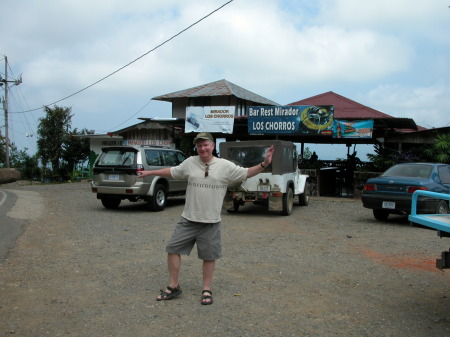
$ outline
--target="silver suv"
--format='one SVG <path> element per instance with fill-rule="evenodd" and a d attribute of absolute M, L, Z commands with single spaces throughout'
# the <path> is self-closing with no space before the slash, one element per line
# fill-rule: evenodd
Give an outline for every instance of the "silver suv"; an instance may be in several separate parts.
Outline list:
<path fill-rule="evenodd" d="M 113 146 L 102 148 L 102 152 L 96 161 L 93 168 L 93 179 L 91 185 L 92 192 L 97 194 L 97 199 L 100 199 L 104 207 L 108 209 L 114 209 L 118 208 L 122 200 L 128 200 L 132 202 L 143 200 L 148 203 L 150 210 L 155 211 L 162 211 L 166 206 L 168 196 L 179 195 L 184 195 L 187 187 L 187 181 L 155 176 L 148 176 L 143 178 L 138 175 L 138 171 L 159 169 L 178 165 L 186 159 L 186 155 L 180 151 L 162 147 L 136 146 Z"/>

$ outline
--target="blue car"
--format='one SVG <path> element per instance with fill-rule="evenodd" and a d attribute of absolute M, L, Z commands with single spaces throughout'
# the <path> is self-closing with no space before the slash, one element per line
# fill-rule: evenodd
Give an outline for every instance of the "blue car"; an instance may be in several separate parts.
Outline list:
<path fill-rule="evenodd" d="M 379 220 L 386 220 L 390 214 L 411 214 L 411 203 L 413 191 L 422 190 L 448 194 L 450 193 L 450 165 L 445 164 L 427 163 L 404 163 L 395 165 L 390 168 L 378 177 L 368 179 L 362 191 L 362 200 L 363 206 L 373 210 L 374 217 Z M 420 197 L 418 201 L 418 213 L 427 214 L 447 214 L 449 210 L 449 202 L 432 198 Z"/>

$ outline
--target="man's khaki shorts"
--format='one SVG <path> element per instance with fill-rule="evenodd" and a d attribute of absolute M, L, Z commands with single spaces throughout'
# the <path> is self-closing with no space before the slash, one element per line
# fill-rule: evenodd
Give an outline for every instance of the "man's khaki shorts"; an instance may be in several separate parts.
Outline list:
<path fill-rule="evenodd" d="M 215 260 L 221 257 L 221 222 L 213 223 L 206 223 L 192 222 L 182 217 L 177 224 L 171 238 L 167 244 L 166 248 L 166 252 L 169 253 L 183 255 L 190 255 L 194 245 L 197 244 L 198 258 L 204 260 Z"/>

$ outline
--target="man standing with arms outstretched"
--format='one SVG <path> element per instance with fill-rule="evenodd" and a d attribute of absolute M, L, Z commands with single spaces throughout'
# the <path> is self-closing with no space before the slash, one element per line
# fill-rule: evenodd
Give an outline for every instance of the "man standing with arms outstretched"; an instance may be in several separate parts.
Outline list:
<path fill-rule="evenodd" d="M 189 255 L 194 245 L 197 244 L 198 256 L 203 262 L 203 287 L 201 304 L 208 305 L 213 303 L 211 284 L 215 268 L 215 261 L 222 256 L 221 251 L 221 214 L 222 204 L 229 184 L 245 180 L 262 172 L 264 168 L 272 163 L 273 145 L 268 150 L 262 163 L 249 168 L 243 168 L 225 159 L 214 157 L 213 152 L 215 146 L 214 139 L 210 133 L 202 132 L 195 137 L 194 141 L 198 155 L 190 157 L 178 166 L 150 171 L 142 171 L 141 176 L 155 175 L 177 179 L 187 179 L 188 183 L 185 206 L 179 221 L 166 247 L 168 258 L 169 284 L 156 299 L 158 301 L 174 299 L 182 293 L 179 283 L 179 274 L 181 262 L 181 255 Z"/>

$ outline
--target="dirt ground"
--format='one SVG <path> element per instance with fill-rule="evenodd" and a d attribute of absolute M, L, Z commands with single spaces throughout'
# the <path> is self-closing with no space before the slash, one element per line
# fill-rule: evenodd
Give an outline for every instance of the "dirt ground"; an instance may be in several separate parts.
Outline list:
<path fill-rule="evenodd" d="M 164 212 L 148 212 L 144 203 L 124 202 L 118 210 L 106 210 L 90 191 L 88 182 L 55 185 L 0 185 L 0 189 L 17 196 L 17 201 L 2 226 L 8 226 L 8 221 L 27 219 L 22 232 L 0 266 L 0 336 L 218 336 L 450 336 L 449 272 L 435 269 L 435 261 L 450 245 L 450 239 L 437 237 L 436 232 L 427 228 L 411 226 L 406 217 L 393 217 L 386 222 L 379 222 L 373 218 L 371 210 L 364 209 L 358 199 L 312 197 L 308 207 L 295 206 L 292 216 L 282 216 L 264 211 L 258 205 L 246 205 L 236 214 L 223 213 L 223 258 L 218 261 L 213 285 L 214 305 L 200 306 L 201 284 L 201 261 L 197 259 L 195 248 L 190 257 L 183 258 L 180 282 L 183 294 L 178 300 L 155 302 L 160 289 L 167 285 L 165 245 L 182 210 L 184 198 L 173 198 Z"/>

